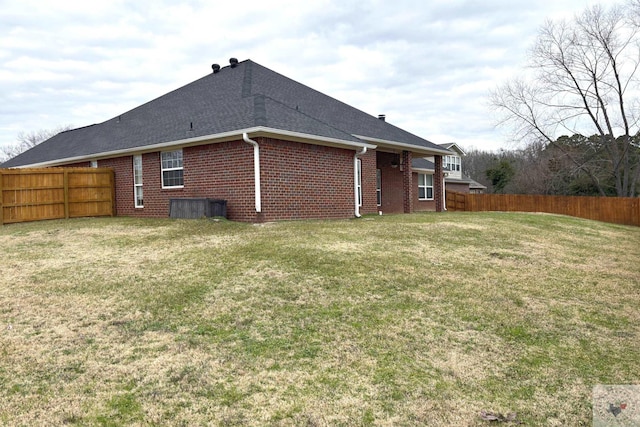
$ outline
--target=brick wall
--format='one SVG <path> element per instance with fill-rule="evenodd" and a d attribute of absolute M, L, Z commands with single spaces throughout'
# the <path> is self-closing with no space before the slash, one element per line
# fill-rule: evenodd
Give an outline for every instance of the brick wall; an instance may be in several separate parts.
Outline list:
<path fill-rule="evenodd" d="M 414 173 L 412 178 L 414 191 L 413 192 L 414 204 L 413 204 L 415 212 L 432 211 L 436 211 L 436 207 L 435 200 L 418 200 L 419 195 L 418 188 L 418 173 Z"/>
<path fill-rule="evenodd" d="M 401 213 L 404 211 L 403 186 L 403 175 L 399 168 L 400 158 L 398 154 L 394 153 L 380 152 L 376 152 L 377 166 L 381 171 L 382 204 L 378 209 L 385 213 Z"/>
<path fill-rule="evenodd" d="M 360 214 L 370 214 L 378 212 L 376 189 L 376 171 L 377 165 L 376 154 L 375 150 L 368 150 L 364 155 L 360 156 L 361 161 L 362 173 L 361 179 L 362 183 L 363 204 L 360 210 Z"/>
<path fill-rule="evenodd" d="M 356 150 L 350 150 L 284 141 L 268 138 L 257 138 L 260 148 L 263 213 L 260 220 L 319 218 L 348 218 L 354 216 L 355 203 L 354 194 L 354 173 L 353 158 Z M 243 143 L 251 152 L 251 179 L 250 194 L 253 199 L 253 148 L 247 144 Z M 364 172 L 367 161 L 363 159 L 363 182 L 365 181 Z M 374 201 L 375 205 L 375 168 L 374 171 Z"/>
<path fill-rule="evenodd" d="M 445 180 L 445 191 L 451 191 L 461 193 L 469 193 L 469 184 L 456 183 L 446 182 Z"/>
<path fill-rule="evenodd" d="M 255 138 L 260 146 L 262 214 L 255 213 L 255 197 L 253 155 L 253 147 L 243 141 L 236 141 L 183 148 L 184 189 L 161 189 L 160 152 L 142 154 L 144 208 L 134 208 L 134 197 L 132 155 L 100 160 L 97 166 L 113 168 L 115 172 L 116 190 L 116 207 L 118 215 L 151 217 L 168 217 L 170 198 L 195 197 L 227 199 L 227 215 L 231 220 L 253 222 L 289 219 L 324 218 L 348 218 L 354 215 L 353 150 L 319 146 L 266 138 Z M 363 213 L 376 213 L 376 152 L 370 152 L 362 156 Z M 87 162 L 77 166 L 89 166 Z"/>
<path fill-rule="evenodd" d="M 403 151 L 401 155 L 402 159 L 401 166 L 402 164 L 403 190 L 403 213 L 411 213 L 415 210 L 413 208 L 414 204 L 413 195 L 414 191 L 412 171 L 411 167 L 412 161 L 412 153 L 408 151 Z"/>
<path fill-rule="evenodd" d="M 437 212 L 442 212 L 444 208 L 444 196 L 443 179 L 443 175 L 442 156 L 436 155 L 434 158 L 434 191 L 435 207 Z"/>
<path fill-rule="evenodd" d="M 126 156 L 98 161 L 98 167 L 109 167 L 114 169 L 115 181 L 116 203 L 116 215 L 134 215 L 134 201 L 132 156 Z"/>

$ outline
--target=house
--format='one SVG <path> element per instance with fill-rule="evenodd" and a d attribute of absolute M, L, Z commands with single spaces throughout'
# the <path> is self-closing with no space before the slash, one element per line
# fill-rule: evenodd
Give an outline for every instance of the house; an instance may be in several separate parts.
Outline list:
<path fill-rule="evenodd" d="M 441 147 L 450 151 L 452 153 L 443 156 L 442 164 L 444 175 L 443 179 L 445 191 L 450 191 L 462 193 L 483 193 L 486 189 L 486 187 L 465 175 L 462 170 L 462 158 L 465 154 L 461 147 L 455 143 L 448 143 L 446 144 L 440 144 Z M 429 175 L 433 175 L 435 172 L 434 157 L 412 159 L 412 165 L 413 171 L 418 174 L 417 182 L 419 186 L 422 183 L 430 183 Z M 417 203 L 418 210 L 430 210 L 431 206 L 425 203 Z"/>
<path fill-rule="evenodd" d="M 239 62 L 232 57 L 228 66 L 212 65 L 213 72 L 193 82 L 102 123 L 63 132 L 5 163 L 2 167 L 46 167 L 65 166 L 114 168 L 117 215 L 149 217 L 167 217 L 171 199 L 192 198 L 226 199 L 227 217 L 233 220 L 252 222 L 310 218 L 346 218 L 373 213 L 407 213 L 419 210 L 443 211 L 444 203 L 442 158 L 454 152 L 386 122 L 384 115 L 372 116 L 249 60 Z M 412 159 L 430 157 L 433 165 L 428 172 L 412 173 Z"/>

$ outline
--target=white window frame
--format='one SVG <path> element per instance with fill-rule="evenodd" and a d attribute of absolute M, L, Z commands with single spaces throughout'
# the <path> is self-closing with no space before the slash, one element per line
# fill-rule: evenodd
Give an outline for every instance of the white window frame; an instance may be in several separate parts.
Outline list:
<path fill-rule="evenodd" d="M 162 189 L 169 189 L 184 188 L 184 175 L 183 159 L 183 155 L 182 148 L 178 150 L 168 151 L 161 152 L 160 158 L 161 168 L 161 177 Z M 182 181 L 183 183 L 180 185 L 175 185 L 171 186 L 165 185 L 165 172 L 169 172 L 171 171 L 183 171 Z M 173 154 L 174 153 L 179 153 L 179 159 L 168 159 L 167 161 L 172 163 L 165 168 L 165 155 Z M 173 165 L 174 161 L 178 163 L 178 165 Z"/>
<path fill-rule="evenodd" d="M 443 168 L 449 168 L 450 171 L 454 171 L 459 172 L 461 169 L 461 156 L 456 156 L 448 155 L 443 157 Z"/>
<path fill-rule="evenodd" d="M 382 199 L 381 194 L 381 169 L 376 169 L 376 194 L 377 206 L 381 206 Z"/>
<path fill-rule="evenodd" d="M 434 185 L 433 187 L 434 179 L 434 175 L 429 174 L 418 173 L 418 200 L 425 201 L 430 200 L 434 200 Z M 422 199 L 420 196 L 420 189 L 424 189 L 424 196 Z M 430 177 L 431 185 L 428 186 L 427 177 Z M 429 197 L 429 188 L 431 191 L 431 197 Z M 421 178 L 424 180 L 421 186 Z"/>
<path fill-rule="evenodd" d="M 143 195 L 143 176 L 142 155 L 134 155 L 132 159 L 133 167 L 134 196 L 134 204 L 135 208 L 144 208 Z"/>
<path fill-rule="evenodd" d="M 98 162 L 97 160 L 93 160 L 91 161 L 90 162 L 90 167 L 93 168 L 98 168 Z"/>
<path fill-rule="evenodd" d="M 358 202 L 358 206 L 361 207 L 362 205 L 362 161 L 359 157 L 357 160 L 357 184 Z"/>

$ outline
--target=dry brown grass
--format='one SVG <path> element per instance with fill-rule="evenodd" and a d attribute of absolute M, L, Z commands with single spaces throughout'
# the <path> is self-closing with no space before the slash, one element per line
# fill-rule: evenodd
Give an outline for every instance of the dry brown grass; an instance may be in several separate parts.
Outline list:
<path fill-rule="evenodd" d="M 436 425 L 483 425 L 479 411 L 513 412 L 527 425 L 589 425 L 591 417 L 590 394 L 595 383 L 640 383 L 640 300 L 639 229 L 547 215 L 462 214 L 373 217 L 358 221 L 276 223 L 261 227 L 226 222 L 116 219 L 79 220 L 5 226 L 0 229 L 0 243 L 5 257 L 0 289 L 0 422 L 4 425 Z"/>

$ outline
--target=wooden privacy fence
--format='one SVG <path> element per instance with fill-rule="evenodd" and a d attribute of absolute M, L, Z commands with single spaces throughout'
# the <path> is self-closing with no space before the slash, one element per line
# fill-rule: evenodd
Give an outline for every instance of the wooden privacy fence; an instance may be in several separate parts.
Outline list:
<path fill-rule="evenodd" d="M 115 197 L 114 174 L 113 169 L 101 168 L 47 168 L 43 169 L 0 169 L 0 224 L 44 220 L 99 216 L 115 216 Z"/>
<path fill-rule="evenodd" d="M 566 215 L 612 223 L 640 226 L 640 198 L 564 196 L 532 195 L 492 194 L 469 194 L 446 191 L 446 203 L 448 211 L 496 211 L 541 212 Z"/>

